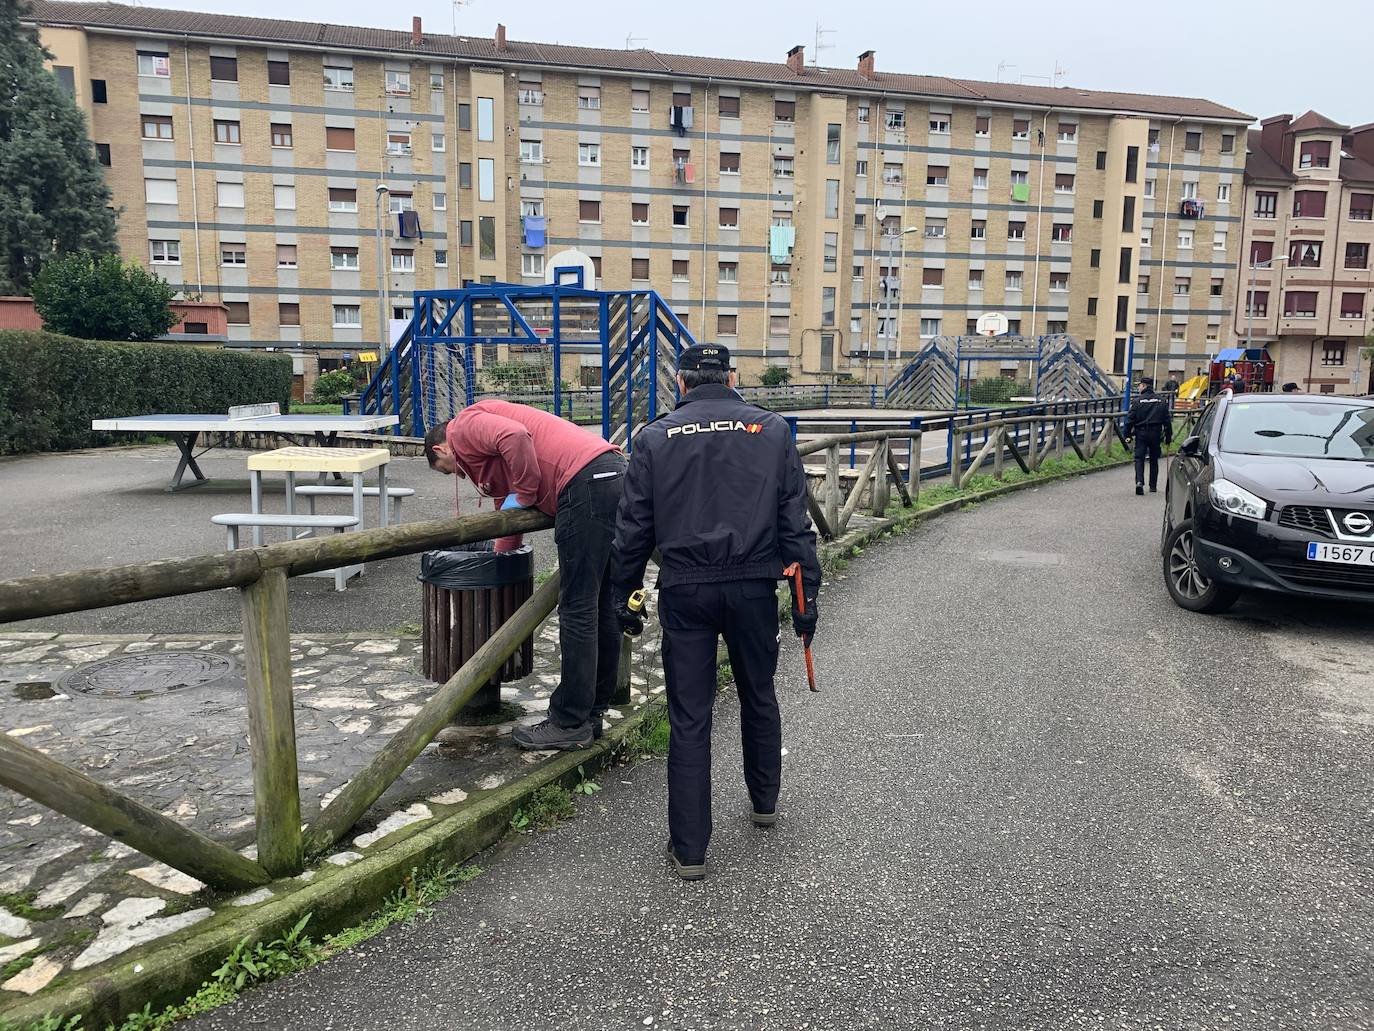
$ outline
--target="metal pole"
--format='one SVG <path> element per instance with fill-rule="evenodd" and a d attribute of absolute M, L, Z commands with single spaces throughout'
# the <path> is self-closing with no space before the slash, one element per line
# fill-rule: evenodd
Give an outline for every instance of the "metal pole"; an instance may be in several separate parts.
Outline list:
<path fill-rule="evenodd" d="M 1253 302 L 1255 290 L 1257 263 L 1252 261 L 1250 268 L 1251 273 L 1248 294 L 1245 300 L 1246 308 L 1246 327 L 1245 338 L 1247 350 L 1252 344 L 1252 324 Z"/>
<path fill-rule="evenodd" d="M 384 255 L 382 205 L 383 199 L 389 196 L 389 187 L 384 184 L 379 184 L 376 189 L 375 201 L 376 227 L 376 256 L 379 312 L 378 337 L 381 352 L 384 356 L 390 349 L 389 327 L 387 309 L 389 305 L 387 294 L 387 277 L 384 267 Z"/>

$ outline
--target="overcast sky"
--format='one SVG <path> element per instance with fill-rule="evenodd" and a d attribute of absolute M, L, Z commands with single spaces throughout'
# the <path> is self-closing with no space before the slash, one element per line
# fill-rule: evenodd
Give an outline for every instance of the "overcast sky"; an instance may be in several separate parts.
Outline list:
<path fill-rule="evenodd" d="M 490 36 L 501 20 L 513 39 L 621 48 L 632 34 L 634 46 L 670 52 L 781 61 L 791 46 L 802 42 L 812 60 L 817 23 L 828 30 L 822 64 L 851 67 L 859 51 L 874 48 L 879 69 L 987 80 L 1003 79 L 1048 84 L 1057 65 L 1066 72 L 1058 83 L 1083 88 L 1204 97 L 1261 117 L 1314 109 L 1346 125 L 1374 121 L 1374 103 L 1366 79 L 1374 52 L 1374 12 L 1370 0 L 1167 0 L 1139 6 L 1115 0 L 1056 0 L 1038 3 L 1003 0 L 873 0 L 860 4 L 814 0 L 582 0 L 465 0 L 457 15 L 460 34 Z M 448 0 L 420 0 L 383 4 L 366 0 L 208 0 L 147 0 L 147 6 L 177 7 L 408 30 L 412 14 L 421 15 L 427 30 L 449 32 L 455 16 Z M 1313 34 L 1297 37 L 1296 15 L 1319 11 Z M 1137 11 L 1149 12 L 1149 21 L 1134 20 Z"/>

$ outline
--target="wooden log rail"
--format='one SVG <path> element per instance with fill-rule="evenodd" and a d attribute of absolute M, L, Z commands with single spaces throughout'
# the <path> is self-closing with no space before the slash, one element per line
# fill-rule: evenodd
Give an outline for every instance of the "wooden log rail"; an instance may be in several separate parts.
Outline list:
<path fill-rule="evenodd" d="M 254 787 L 257 859 L 253 860 L 72 769 L 16 739 L 0 734 L 0 784 L 218 889 L 239 890 L 302 872 L 306 856 L 332 846 L 403 772 L 407 765 L 556 607 L 559 577 L 555 572 L 345 787 L 306 832 L 302 831 L 290 656 L 287 578 L 304 573 L 550 528 L 554 521 L 535 510 L 486 513 L 290 542 L 220 554 L 0 581 L 0 623 L 231 587 L 240 589 L 250 746 Z"/>

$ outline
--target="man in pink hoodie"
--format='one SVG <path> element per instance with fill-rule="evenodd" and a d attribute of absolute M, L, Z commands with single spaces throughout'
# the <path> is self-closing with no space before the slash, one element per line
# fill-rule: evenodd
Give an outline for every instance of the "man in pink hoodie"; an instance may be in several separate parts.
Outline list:
<path fill-rule="evenodd" d="M 597 435 L 534 407 L 489 399 L 469 406 L 453 419 L 427 432 L 424 451 L 432 469 L 466 478 L 502 508 L 536 508 L 554 518 L 560 574 L 559 614 L 561 658 L 561 680 L 550 699 L 548 718 L 535 726 L 517 728 L 512 736 L 518 746 L 532 750 L 585 748 L 600 736 L 603 712 L 609 707 L 616 680 L 621 632 L 611 593 L 611 548 L 626 462 L 618 448 Z M 519 537 L 498 540 L 496 550 L 503 552 L 519 545 Z"/>

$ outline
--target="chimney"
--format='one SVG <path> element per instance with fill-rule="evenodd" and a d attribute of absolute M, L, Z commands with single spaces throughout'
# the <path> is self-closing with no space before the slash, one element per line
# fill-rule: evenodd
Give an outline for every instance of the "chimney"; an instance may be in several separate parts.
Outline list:
<path fill-rule="evenodd" d="M 866 80 L 871 80 L 875 79 L 875 63 L 874 59 L 875 51 L 868 50 L 859 55 L 857 69 L 859 76 Z"/>
<path fill-rule="evenodd" d="M 414 16 L 412 22 L 412 45 L 416 47 L 422 46 L 424 41 L 422 26 L 422 20 L 420 16 Z"/>
<path fill-rule="evenodd" d="M 1286 168 L 1291 166 L 1292 152 L 1292 140 L 1288 130 L 1292 119 L 1290 114 L 1282 114 L 1261 121 L 1261 149 L 1277 162 Z"/>
<path fill-rule="evenodd" d="M 503 52 L 507 50 L 506 27 L 502 24 L 498 23 L 496 27 L 494 43 L 495 43 L 495 49 L 499 52 Z"/>
<path fill-rule="evenodd" d="M 804 45 L 797 45 L 788 51 L 786 63 L 788 68 L 795 74 L 800 75 L 804 73 Z"/>

